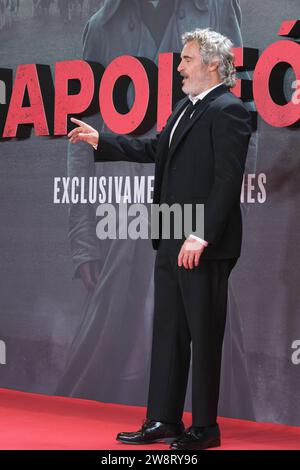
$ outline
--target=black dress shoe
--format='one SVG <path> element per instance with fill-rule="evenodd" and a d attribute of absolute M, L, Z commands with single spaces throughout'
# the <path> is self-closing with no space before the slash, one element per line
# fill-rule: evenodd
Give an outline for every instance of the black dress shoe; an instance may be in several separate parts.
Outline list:
<path fill-rule="evenodd" d="M 145 420 L 140 430 L 133 432 L 122 432 L 117 435 L 116 440 L 123 443 L 132 444 L 145 444 L 157 442 L 163 442 L 170 443 L 183 434 L 184 430 L 184 426 L 182 422 L 174 424 L 170 423 L 166 423 L 150 420 Z"/>
<path fill-rule="evenodd" d="M 186 430 L 182 436 L 177 439 L 171 444 L 170 449 L 175 450 L 203 450 L 208 448 L 217 447 L 221 446 L 220 431 L 218 425 L 212 425 L 214 426 L 200 427 L 192 426 Z"/>

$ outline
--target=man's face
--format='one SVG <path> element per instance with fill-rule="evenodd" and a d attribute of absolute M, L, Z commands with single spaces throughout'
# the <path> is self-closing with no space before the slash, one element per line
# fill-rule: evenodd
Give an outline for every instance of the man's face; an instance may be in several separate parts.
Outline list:
<path fill-rule="evenodd" d="M 198 43 L 195 41 L 187 42 L 183 48 L 181 55 L 181 61 L 177 69 L 180 74 L 183 78 L 182 89 L 184 93 L 190 95 L 195 96 L 206 90 L 210 86 L 211 80 L 211 75 L 208 70 L 209 66 L 204 64 L 201 57 Z"/>

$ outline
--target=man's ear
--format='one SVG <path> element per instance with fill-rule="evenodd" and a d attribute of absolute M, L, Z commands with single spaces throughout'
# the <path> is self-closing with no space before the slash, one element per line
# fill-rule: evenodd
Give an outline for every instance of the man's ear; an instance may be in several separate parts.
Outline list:
<path fill-rule="evenodd" d="M 213 59 L 211 63 L 209 64 L 208 69 L 211 72 L 216 71 L 218 69 L 219 65 L 219 59 Z"/>

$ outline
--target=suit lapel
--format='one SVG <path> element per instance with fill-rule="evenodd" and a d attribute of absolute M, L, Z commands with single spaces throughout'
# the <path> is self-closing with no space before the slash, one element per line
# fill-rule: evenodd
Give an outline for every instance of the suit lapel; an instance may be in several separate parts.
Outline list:
<path fill-rule="evenodd" d="M 184 98 L 178 102 L 173 112 L 169 118 L 169 121 L 168 121 L 164 130 L 164 134 L 168 137 L 168 141 L 169 141 L 169 137 L 175 123 L 185 107 L 186 107 L 189 101 L 189 97 Z"/>
<path fill-rule="evenodd" d="M 173 112 L 170 116 L 166 125 L 161 135 L 161 149 L 160 153 L 161 157 L 167 155 L 167 153 L 168 155 L 170 134 L 176 121 L 182 112 L 185 107 L 187 106 L 189 99 L 190 98 L 186 97 L 178 102 Z M 164 164 L 165 158 L 158 158 L 158 162 L 161 164 Z"/>
<path fill-rule="evenodd" d="M 205 96 L 199 105 L 191 119 L 189 123 L 178 138 L 175 144 L 170 146 L 169 153 L 169 158 L 171 158 L 178 146 L 181 141 L 195 124 L 199 120 L 211 103 L 213 101 L 219 96 L 229 91 L 227 85 L 220 85 Z M 177 119 L 179 117 L 180 113 L 178 112 L 173 120 L 173 115 L 170 122 L 171 130 Z M 181 113 L 187 103 L 188 97 L 180 108 Z M 168 137 L 170 134 L 168 132 Z"/>

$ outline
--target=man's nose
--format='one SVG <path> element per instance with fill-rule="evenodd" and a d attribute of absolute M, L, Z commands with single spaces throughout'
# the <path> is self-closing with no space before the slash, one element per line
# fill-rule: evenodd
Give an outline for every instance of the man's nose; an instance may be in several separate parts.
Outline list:
<path fill-rule="evenodd" d="M 178 66 L 177 69 L 178 72 L 181 72 L 183 70 L 183 66 L 182 61 L 181 61 Z"/>

